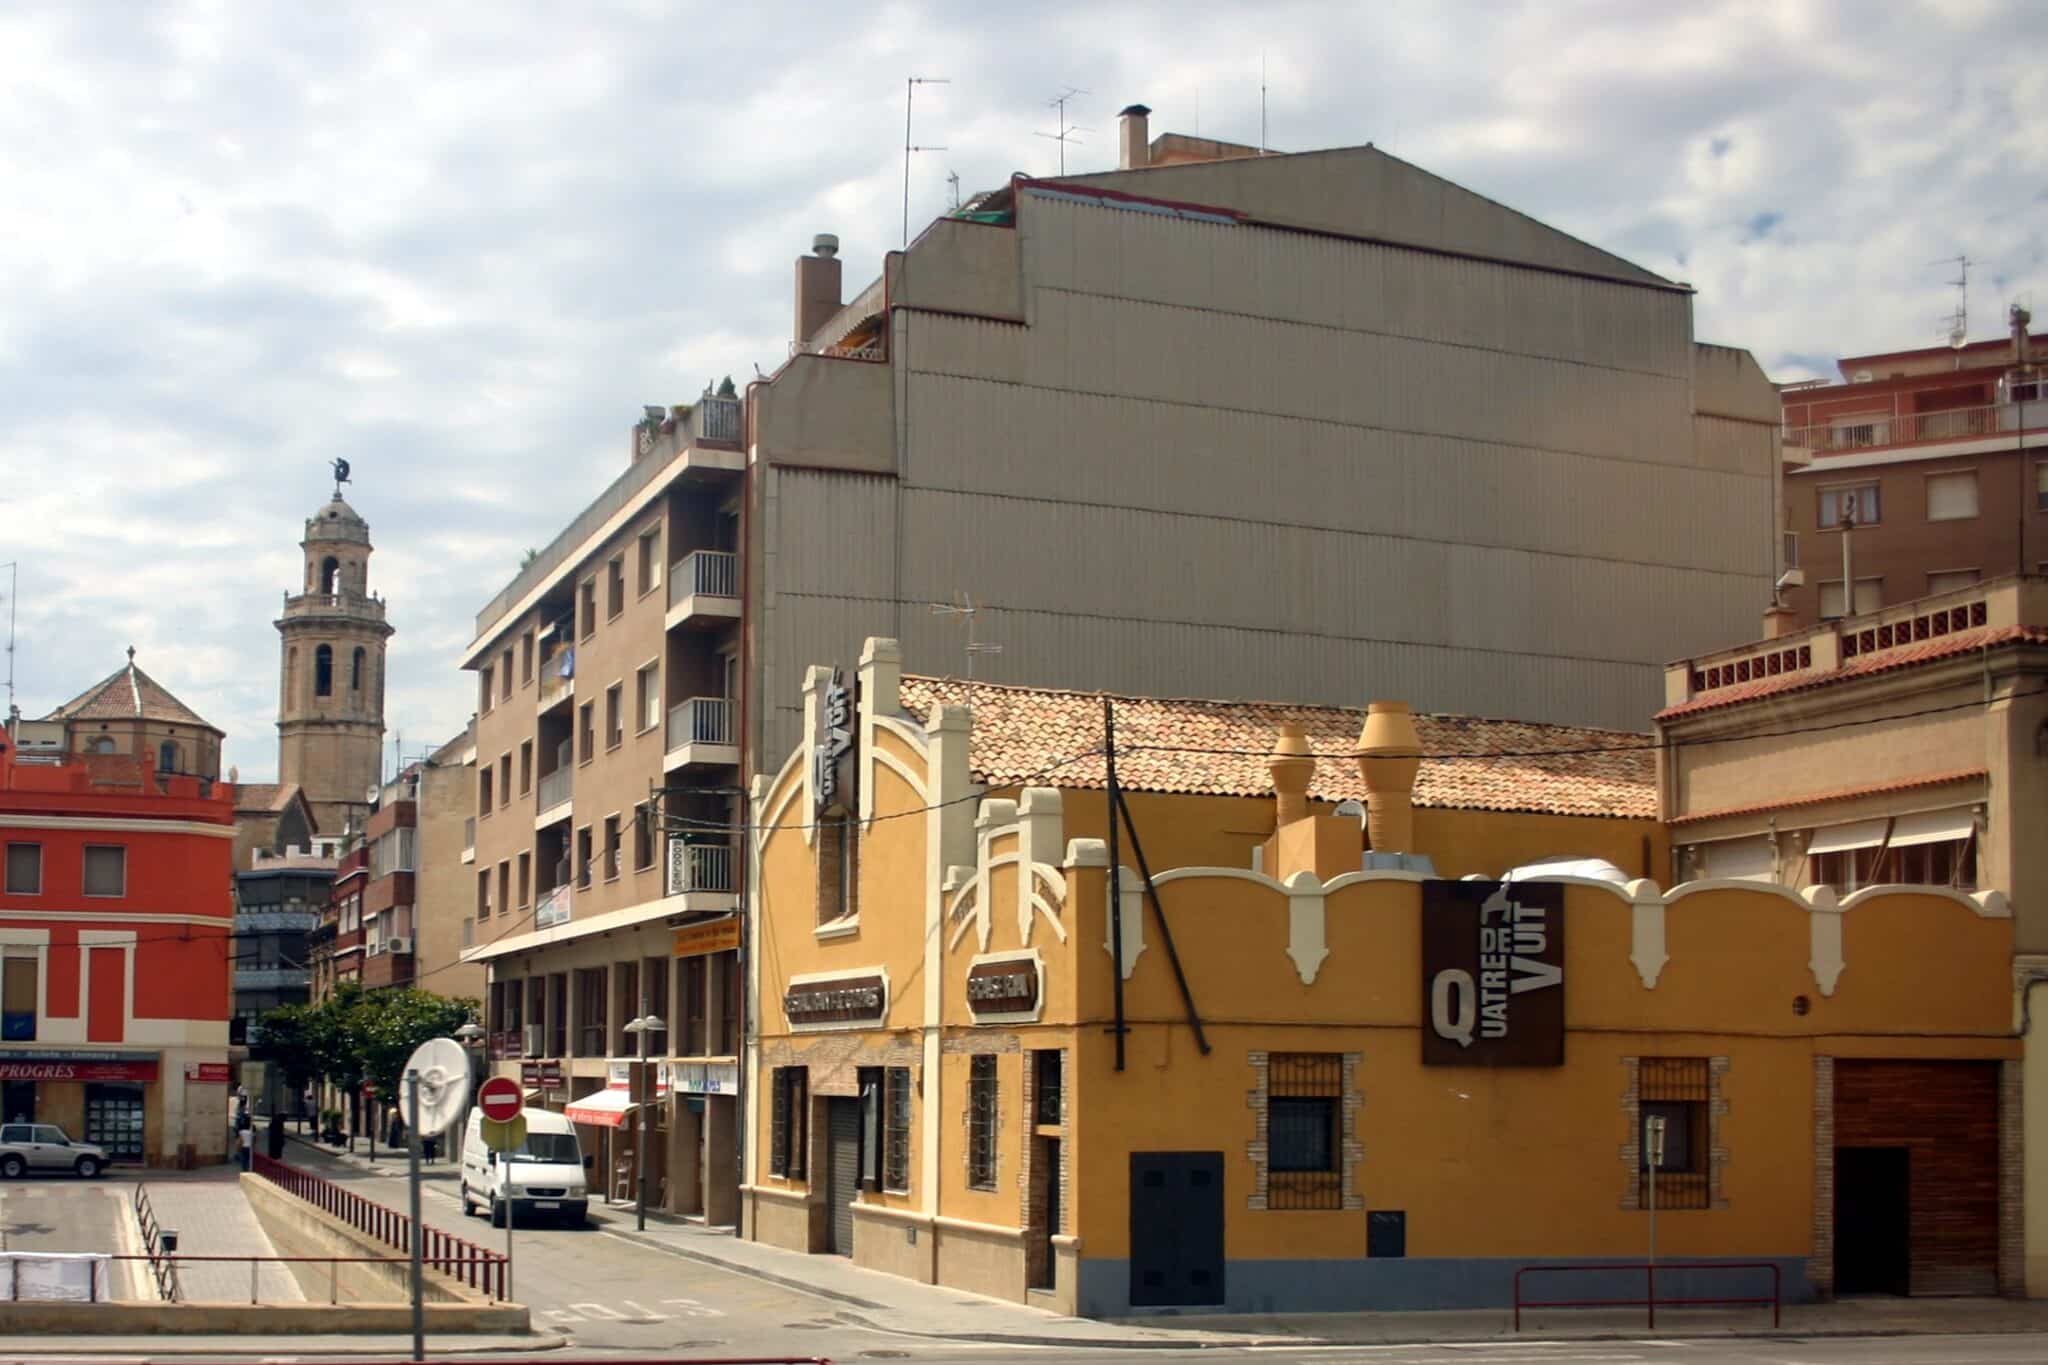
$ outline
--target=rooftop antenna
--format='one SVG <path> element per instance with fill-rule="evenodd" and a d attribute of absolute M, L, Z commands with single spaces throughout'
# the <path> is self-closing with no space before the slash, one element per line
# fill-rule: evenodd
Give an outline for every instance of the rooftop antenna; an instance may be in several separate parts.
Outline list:
<path fill-rule="evenodd" d="M 1066 116 L 1066 105 L 1077 97 L 1091 93 L 1083 89 L 1069 86 L 1064 88 L 1063 93 L 1046 102 L 1047 106 L 1057 109 L 1058 132 L 1052 133 L 1038 132 L 1034 135 L 1056 141 L 1059 145 L 1059 174 L 1065 176 L 1065 152 L 1068 141 L 1079 142 L 1078 133 L 1091 130 L 1068 124 Z"/>
<path fill-rule="evenodd" d="M 1265 49 L 1261 51 L 1261 60 L 1260 112 L 1261 116 L 1259 156 L 1266 155 L 1267 139 L 1267 74 Z"/>
<path fill-rule="evenodd" d="M 1960 369 L 1960 351 L 1967 345 L 1968 331 L 1967 296 L 1968 269 L 1973 264 L 1982 264 L 1971 260 L 1965 253 L 1929 264 L 1955 264 L 1959 275 L 1947 283 L 1958 290 L 1957 303 L 1944 329 L 1949 346 L 1956 353 L 1955 366 Z"/>
<path fill-rule="evenodd" d="M 999 654 L 1003 652 L 1002 644 L 979 642 L 976 637 L 976 621 L 980 608 L 964 590 L 953 604 L 929 604 L 929 612 L 935 616 L 945 616 L 963 619 L 966 625 L 967 638 L 965 646 L 966 663 L 965 676 L 971 681 L 975 676 L 975 661 L 978 656 Z"/>
<path fill-rule="evenodd" d="M 10 572 L 10 586 L 6 597 L 8 608 L 8 630 L 6 647 L 8 715 L 13 716 L 15 699 L 15 652 L 16 602 L 18 594 L 18 562 L 10 562 L 2 566 Z"/>
<path fill-rule="evenodd" d="M 949 84 L 950 78 L 929 78 L 912 75 L 906 81 L 906 124 L 904 152 L 902 243 L 907 248 L 910 186 L 910 167 L 912 153 L 917 152 L 948 150 L 942 145 L 915 145 L 912 140 L 912 113 L 915 88 L 924 84 Z"/>
<path fill-rule="evenodd" d="M 957 210 L 961 207 L 962 202 L 961 189 L 961 178 L 957 172 L 949 169 L 946 177 L 951 190 L 952 200 L 952 207 Z"/>

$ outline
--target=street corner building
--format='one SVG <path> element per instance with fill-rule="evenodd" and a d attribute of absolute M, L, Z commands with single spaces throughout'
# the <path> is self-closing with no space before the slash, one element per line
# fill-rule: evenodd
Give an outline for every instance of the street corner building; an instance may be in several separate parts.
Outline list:
<path fill-rule="evenodd" d="M 0 841 L 5 843 L 5 882 L 0 887 L 0 1111 L 7 1119 L 57 1124 L 75 1138 L 102 1144 L 117 1162 L 180 1167 L 224 1160 L 226 1149 L 235 787 L 201 775 L 167 770 L 156 761 L 169 745 L 58 744 L 20 753 L 15 734 L 46 722 L 22 722 L 0 736 Z"/>
<path fill-rule="evenodd" d="M 1923 885 L 1873 887 L 1846 901 L 1831 889 L 1705 878 L 1662 889 L 1650 874 L 1670 862 L 1649 735 L 1421 714 L 1397 702 L 1354 708 L 1109 697 L 903 674 L 894 641 L 869 640 L 856 670 L 813 667 L 803 689 L 806 740 L 752 790 L 748 891 L 745 1236 L 918 1279 L 1098 1317 L 1165 1307 L 1238 1313 L 1505 1306 L 1524 1267 L 1535 1299 L 1639 1296 L 1642 1270 L 1562 1271 L 1563 1265 L 1643 1263 L 1654 1217 L 1661 1295 L 1769 1296 L 1775 1271 L 1787 1300 L 1856 1290 L 1987 1294 L 2020 1290 L 2020 1044 L 2011 1007 L 2012 921 L 2001 894 Z M 1105 721 L 1128 820 L 1113 822 Z M 1653 1174 L 1643 1137 L 1657 1119 L 1665 1147 Z"/>

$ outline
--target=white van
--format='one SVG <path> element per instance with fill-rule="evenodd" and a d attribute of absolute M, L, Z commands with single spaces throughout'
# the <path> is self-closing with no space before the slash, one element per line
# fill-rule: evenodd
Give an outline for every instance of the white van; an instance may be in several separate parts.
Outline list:
<path fill-rule="evenodd" d="M 518 1150 L 503 1154 L 487 1150 L 482 1139 L 482 1111 L 473 1110 L 467 1124 L 462 1151 L 461 1202 L 466 1217 L 480 1205 L 489 1212 L 492 1226 L 503 1226 L 508 1213 L 515 1220 L 538 1215 L 580 1225 L 587 1220 L 588 1190 L 585 1169 L 575 1128 L 563 1114 L 528 1107 L 522 1111 L 527 1130 L 526 1140 Z"/>

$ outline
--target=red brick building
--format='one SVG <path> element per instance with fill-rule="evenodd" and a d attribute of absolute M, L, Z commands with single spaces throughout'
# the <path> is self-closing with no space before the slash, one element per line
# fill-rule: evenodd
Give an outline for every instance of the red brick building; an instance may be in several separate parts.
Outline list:
<path fill-rule="evenodd" d="M 0 914 L 0 1113 L 60 1125 L 74 1136 L 106 1145 L 118 1160 L 161 1166 L 219 1161 L 226 1153 L 235 789 L 201 776 L 158 771 L 155 751 L 43 753 L 18 763 L 13 733 L 0 731 L 0 839 L 5 855 Z"/>

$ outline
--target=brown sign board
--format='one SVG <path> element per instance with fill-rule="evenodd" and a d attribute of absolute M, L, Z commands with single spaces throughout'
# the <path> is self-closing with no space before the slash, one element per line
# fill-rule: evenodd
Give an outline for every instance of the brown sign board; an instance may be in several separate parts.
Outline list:
<path fill-rule="evenodd" d="M 970 1012 L 975 1015 L 1029 1013 L 1037 1007 L 1039 991 L 1039 972 L 1036 960 L 1021 957 L 980 963 L 970 968 L 966 983 L 966 998 Z"/>
<path fill-rule="evenodd" d="M 1565 1036 L 1563 886 L 1555 883 L 1432 880 L 1423 884 L 1422 913 L 1423 999 L 1422 1060 L 1426 1066 L 1562 1066 Z"/>
<path fill-rule="evenodd" d="M 550 1091 L 566 1091 L 567 1087 L 562 1062 L 558 1060 L 543 1060 L 540 1064 L 540 1088 Z"/>
<path fill-rule="evenodd" d="M 887 985 L 879 974 L 865 975 L 789 984 L 782 1003 L 786 1017 L 792 1025 L 880 1023 L 886 1015 Z"/>
<path fill-rule="evenodd" d="M 738 916 L 727 916 L 722 918 L 679 928 L 672 934 L 672 956 L 679 958 L 698 956 L 737 949 L 741 945 Z"/>
<path fill-rule="evenodd" d="M 526 1092 L 541 1089 L 541 1064 L 537 1061 L 522 1061 L 520 1068 L 520 1084 Z"/>

